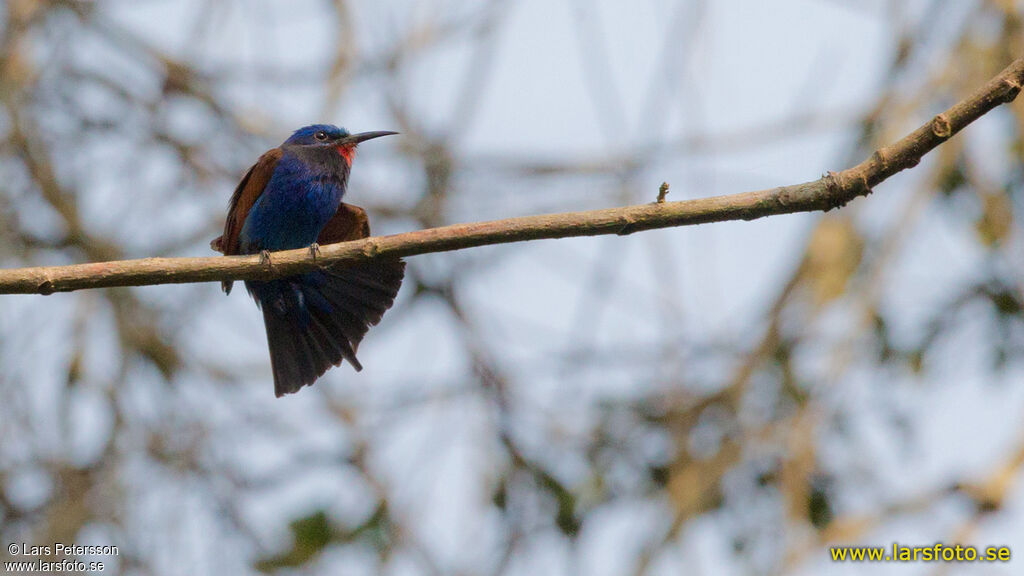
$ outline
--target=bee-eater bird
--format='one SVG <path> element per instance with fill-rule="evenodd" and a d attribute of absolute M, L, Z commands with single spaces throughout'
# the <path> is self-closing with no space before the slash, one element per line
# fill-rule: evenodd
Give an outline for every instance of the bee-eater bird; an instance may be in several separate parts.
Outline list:
<path fill-rule="evenodd" d="M 263 154 L 242 179 L 231 197 L 223 235 L 212 241 L 210 247 L 227 255 L 258 254 L 272 265 L 269 252 L 308 247 L 315 257 L 320 245 L 367 237 L 370 232 L 365 210 L 342 202 L 357 144 L 375 138 L 396 133 L 383 131 L 354 134 L 333 125 L 312 125 L 298 129 L 282 145 Z M 277 397 L 294 392 L 312 383 L 329 368 L 346 360 L 358 371 L 363 368 L 355 356 L 359 344 L 369 327 L 378 323 L 397 295 L 404 275 L 404 262 L 397 259 L 379 259 L 364 263 L 324 268 L 305 274 L 266 281 L 245 281 L 246 288 L 263 313 Z M 230 293 L 232 282 L 222 282 L 224 293 Z"/>

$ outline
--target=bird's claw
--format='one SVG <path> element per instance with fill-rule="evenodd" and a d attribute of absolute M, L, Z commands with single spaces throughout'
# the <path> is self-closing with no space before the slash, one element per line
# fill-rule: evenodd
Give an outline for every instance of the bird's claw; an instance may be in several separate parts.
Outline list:
<path fill-rule="evenodd" d="M 312 258 L 315 260 L 321 255 L 320 247 L 317 242 L 313 242 L 313 243 L 309 245 L 309 252 Z"/>
<path fill-rule="evenodd" d="M 271 253 L 267 250 L 261 250 L 259 254 L 259 263 L 272 268 Z"/>

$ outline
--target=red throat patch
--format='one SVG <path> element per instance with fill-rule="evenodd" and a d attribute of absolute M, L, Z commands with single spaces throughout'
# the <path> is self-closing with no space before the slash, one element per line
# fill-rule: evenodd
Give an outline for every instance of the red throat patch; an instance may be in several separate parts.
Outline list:
<path fill-rule="evenodd" d="M 356 146 L 351 144 L 347 145 L 341 145 L 336 148 L 338 152 L 345 160 L 347 164 L 351 165 L 353 159 L 356 151 Z"/>

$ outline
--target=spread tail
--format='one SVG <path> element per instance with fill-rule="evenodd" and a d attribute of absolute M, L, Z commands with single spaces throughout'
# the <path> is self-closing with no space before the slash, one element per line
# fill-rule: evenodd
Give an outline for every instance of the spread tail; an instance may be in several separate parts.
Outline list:
<path fill-rule="evenodd" d="M 379 323 L 385 311 L 391 307 L 403 281 L 405 264 L 400 260 L 375 260 L 342 268 L 318 270 L 307 274 L 265 282 L 246 282 L 247 287 L 262 309 L 267 336 L 277 397 L 298 391 L 302 386 L 309 385 L 330 368 L 346 360 L 358 371 L 363 368 L 356 357 L 358 345 L 370 327 Z"/>

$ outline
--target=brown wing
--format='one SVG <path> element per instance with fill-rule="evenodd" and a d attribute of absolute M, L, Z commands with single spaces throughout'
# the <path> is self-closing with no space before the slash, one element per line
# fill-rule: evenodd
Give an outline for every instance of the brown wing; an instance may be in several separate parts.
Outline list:
<path fill-rule="evenodd" d="M 357 206 L 341 203 L 336 213 L 318 235 L 317 244 L 324 245 L 365 238 L 371 235 L 367 215 L 364 209 Z"/>
<path fill-rule="evenodd" d="M 249 170 L 236 188 L 231 198 L 223 235 L 219 244 L 221 251 L 226 255 L 233 255 L 238 254 L 240 232 L 249 212 L 269 182 L 282 153 L 281 148 L 275 148 L 263 154 Z"/>
<path fill-rule="evenodd" d="M 231 197 L 223 235 L 211 241 L 211 248 L 226 255 L 235 255 L 239 253 L 239 235 L 249 212 L 269 182 L 282 153 L 281 148 L 275 148 L 263 154 L 249 170 L 238 185 Z M 222 288 L 226 293 L 230 293 L 232 282 L 222 282 Z"/>

